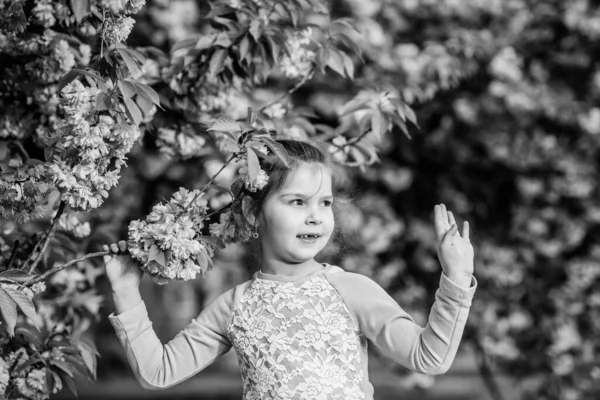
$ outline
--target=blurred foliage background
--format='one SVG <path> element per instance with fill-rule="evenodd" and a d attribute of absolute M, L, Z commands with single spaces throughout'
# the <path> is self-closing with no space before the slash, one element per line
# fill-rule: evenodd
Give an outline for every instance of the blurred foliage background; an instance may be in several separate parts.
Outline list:
<path fill-rule="evenodd" d="M 424 325 L 440 275 L 432 219 L 433 205 L 444 202 L 458 217 L 471 223 L 479 285 L 461 347 L 476 351 L 478 367 L 494 400 L 503 398 L 502 389 L 496 385 L 495 373 L 510 375 L 521 399 L 595 399 L 599 395 L 600 295 L 599 195 L 600 99 L 600 3 L 590 0 L 421 0 L 331 0 L 324 3 L 333 18 L 351 18 L 359 32 L 345 32 L 361 51 L 352 56 L 353 71 L 337 74 L 317 69 L 287 99 L 263 110 L 281 137 L 332 139 L 342 133 L 345 141 L 361 136 L 361 110 L 340 118 L 341 111 L 355 95 L 366 89 L 397 94 L 416 114 L 418 125 L 396 125 L 387 133 L 366 138 L 377 151 L 378 162 L 364 167 L 347 167 L 350 198 L 337 222 L 343 227 L 345 238 L 329 245 L 321 259 L 372 277 Z M 297 64 L 281 61 L 265 82 L 246 90 L 232 80 L 213 86 L 202 83 L 203 70 L 183 76 L 169 65 L 165 58 L 177 43 L 207 34 L 211 26 L 205 17 L 210 10 L 208 0 L 150 0 L 138 13 L 126 46 L 146 51 L 148 59 L 141 76 L 161 95 L 162 110 L 142 124 L 142 136 L 133 147 L 119 181 L 101 207 L 76 215 L 92 227 L 89 238 L 74 241 L 71 256 L 97 251 L 102 244 L 126 237 L 128 222 L 145 217 L 155 204 L 167 198 L 180 187 L 199 188 L 223 163 L 203 125 L 203 113 L 218 113 L 244 119 L 248 105 L 257 108 L 279 98 L 298 82 Z M 185 326 L 209 300 L 253 274 L 252 254 L 243 245 L 232 245 L 217 253 L 209 279 L 158 286 L 145 280 L 143 288 L 159 336 L 166 340 Z M 113 310 L 108 296 L 101 307 L 95 294 L 79 300 L 94 316 L 89 334 L 99 349 L 98 376 L 106 379 L 128 368 L 105 316 Z M 92 258 L 62 277 L 64 287 L 74 287 L 89 278 L 106 295 L 106 283 L 93 272 L 102 266 Z M 0 139 L 18 138 L 10 128 L 27 122 L 5 108 L 0 127 Z M 397 367 L 396 372 L 416 386 L 427 387 L 433 383 Z M 329 23 L 309 9 L 301 20 L 318 26 Z M 8 244 L 16 226 L 8 219 L 3 222 L 2 236 Z M 236 171 L 229 167 L 216 182 L 227 187 Z M 35 220 L 21 230 L 33 234 L 49 223 Z M 362 156 L 356 152 L 341 161 L 349 163 L 374 156 L 367 150 Z M 229 199 L 215 194 L 209 206 L 218 209 Z M 181 96 L 197 83 L 194 96 Z M 7 259 L 11 246 L 5 244 L 2 257 Z M 244 0 L 212 2 L 234 5 Z M 224 362 L 223 368 L 236 369 L 235 364 Z"/>

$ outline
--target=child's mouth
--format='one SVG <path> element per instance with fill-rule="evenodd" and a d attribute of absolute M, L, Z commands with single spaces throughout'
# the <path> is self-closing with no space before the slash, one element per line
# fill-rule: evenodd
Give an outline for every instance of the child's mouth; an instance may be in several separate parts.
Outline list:
<path fill-rule="evenodd" d="M 297 235 L 298 238 L 304 241 L 316 241 L 320 236 L 321 235 L 313 234 L 308 234 L 304 235 Z"/>

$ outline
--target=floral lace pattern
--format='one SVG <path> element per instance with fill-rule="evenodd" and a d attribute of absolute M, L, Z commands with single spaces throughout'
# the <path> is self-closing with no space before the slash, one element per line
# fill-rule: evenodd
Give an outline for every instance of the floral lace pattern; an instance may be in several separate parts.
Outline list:
<path fill-rule="evenodd" d="M 243 382 L 245 400 L 270 399 L 325 399 L 356 400 L 365 398 L 362 391 L 363 377 L 360 358 L 360 333 L 341 296 L 321 274 L 301 284 L 290 282 L 278 282 L 257 278 L 246 291 L 234 310 L 232 319 L 227 328 L 227 333 L 238 355 Z"/>

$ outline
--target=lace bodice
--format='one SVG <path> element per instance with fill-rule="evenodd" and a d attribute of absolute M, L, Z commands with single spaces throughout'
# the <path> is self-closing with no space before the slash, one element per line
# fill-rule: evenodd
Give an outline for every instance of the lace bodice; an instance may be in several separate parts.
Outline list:
<path fill-rule="evenodd" d="M 246 291 L 234 309 L 232 318 L 227 328 L 227 333 L 238 355 L 243 380 L 244 396 L 245 400 L 266 399 L 325 399 L 356 400 L 364 398 L 362 388 L 363 381 L 359 349 L 361 335 L 357 325 L 339 294 L 321 274 L 302 283 L 284 282 L 256 279 Z"/>

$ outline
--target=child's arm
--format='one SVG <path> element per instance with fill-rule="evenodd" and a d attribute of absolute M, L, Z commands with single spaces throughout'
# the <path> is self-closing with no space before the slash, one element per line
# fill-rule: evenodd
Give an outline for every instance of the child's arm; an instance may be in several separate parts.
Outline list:
<path fill-rule="evenodd" d="M 226 293 L 210 304 L 181 332 L 165 345 L 160 342 L 152 328 L 152 323 L 149 319 L 146 307 L 139 292 L 139 284 L 142 272 L 138 265 L 129 255 L 125 255 L 126 245 L 122 240 L 119 244 L 120 252 L 114 243 L 110 248 L 115 255 L 105 257 L 106 272 L 112 286 L 115 303 L 115 312 L 109 318 L 124 349 L 135 376 L 142 386 L 148 389 L 164 389 L 181 382 L 194 375 L 230 349 L 231 345 L 226 335 L 225 329 L 230 313 L 233 296 L 233 289 Z"/>
<path fill-rule="evenodd" d="M 454 283 L 443 273 L 440 280 L 440 286 L 435 295 L 435 301 L 430 311 L 428 323 L 424 328 L 416 324 L 410 315 L 400 307 L 396 301 L 382 288 L 368 277 L 354 273 L 342 272 L 330 274 L 328 279 L 340 294 L 362 333 L 385 354 L 408 368 L 426 374 L 441 374 L 447 371 L 454 360 L 462 335 L 476 285 L 475 280 L 470 288 L 462 288 Z"/>
<path fill-rule="evenodd" d="M 476 281 L 473 276 L 473 264 L 474 252 L 469 237 L 469 227 L 466 221 L 463 226 L 462 236 L 458 232 L 454 217 L 443 204 L 434 206 L 435 226 L 438 239 L 438 254 L 443 271 L 427 325 L 423 328 L 414 323 L 413 319 L 378 285 L 368 278 L 355 274 L 333 274 L 330 279 L 343 298 L 363 333 L 381 350 L 396 361 L 415 371 L 430 374 L 440 374 L 447 371 L 454 359 L 462 336 L 476 286 Z"/>

